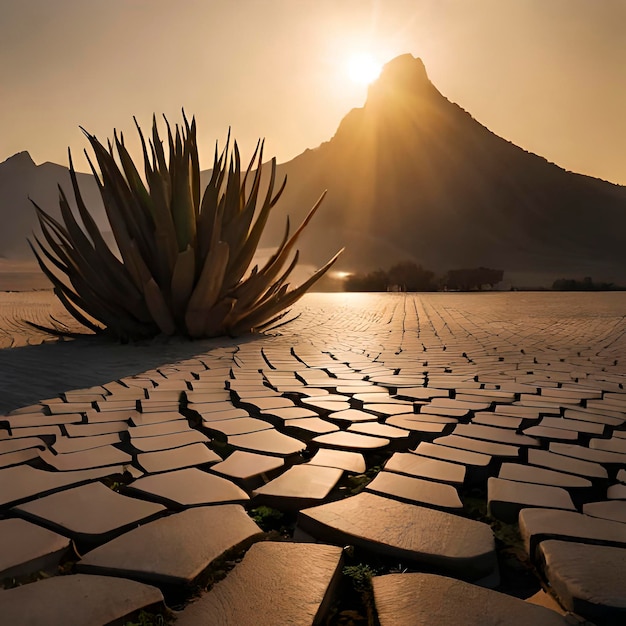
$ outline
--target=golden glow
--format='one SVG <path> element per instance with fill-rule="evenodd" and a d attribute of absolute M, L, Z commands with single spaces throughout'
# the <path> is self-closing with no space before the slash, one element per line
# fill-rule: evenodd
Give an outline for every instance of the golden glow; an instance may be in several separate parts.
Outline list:
<path fill-rule="evenodd" d="M 380 74 L 383 65 L 371 54 L 366 52 L 354 53 L 349 59 L 347 65 L 347 71 L 348 75 L 353 82 L 364 85 L 368 84 L 377 79 Z"/>
<path fill-rule="evenodd" d="M 335 272 L 331 272 L 332 278 L 334 278 L 340 280 L 344 280 L 353 274 L 351 272 L 343 271 L 333 271 Z"/>

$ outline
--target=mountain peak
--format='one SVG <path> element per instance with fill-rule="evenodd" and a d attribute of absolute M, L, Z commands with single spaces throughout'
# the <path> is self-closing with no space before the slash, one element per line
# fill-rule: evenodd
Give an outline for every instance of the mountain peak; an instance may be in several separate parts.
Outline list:
<path fill-rule="evenodd" d="M 0 165 L 9 164 L 15 167 L 31 167 L 36 166 L 33 160 L 28 151 L 21 151 L 10 157 L 0 164 Z"/>
<path fill-rule="evenodd" d="M 374 119 L 380 116 L 389 118 L 389 114 L 400 122 L 406 115 L 408 109 L 416 110 L 426 107 L 445 99 L 428 78 L 424 64 L 421 59 L 407 53 L 396 57 L 384 65 L 379 78 L 369 86 L 367 97 L 364 107 L 352 109 L 342 120 L 334 137 L 341 143 L 344 139 L 352 143 L 355 135 L 363 130 L 362 125 L 371 126 Z"/>
<path fill-rule="evenodd" d="M 378 79 L 370 85 L 368 92 L 368 101 L 387 100 L 389 96 L 401 97 L 425 95 L 435 89 L 428 77 L 423 61 L 419 58 L 414 57 L 410 54 L 403 54 L 385 64 Z"/>
<path fill-rule="evenodd" d="M 428 78 L 425 66 L 421 58 L 415 57 L 409 53 L 405 53 L 396 57 L 385 64 L 381 72 L 380 80 L 385 81 L 390 81 L 403 83 L 407 85 L 414 84 L 421 84 L 425 81 L 430 82 Z"/>

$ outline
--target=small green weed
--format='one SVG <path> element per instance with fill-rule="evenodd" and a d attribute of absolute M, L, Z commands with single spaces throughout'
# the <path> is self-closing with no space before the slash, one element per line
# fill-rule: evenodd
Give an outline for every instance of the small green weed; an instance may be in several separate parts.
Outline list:
<path fill-rule="evenodd" d="M 377 622 L 374 600 L 372 582 L 372 577 L 378 573 L 376 569 L 370 565 L 361 562 L 354 565 L 343 566 L 342 573 L 350 582 L 354 596 L 358 600 L 358 605 L 352 607 L 348 607 L 339 613 L 336 623 L 339 626 L 360 626 L 361 624 L 369 626 L 375 626 Z"/>
<path fill-rule="evenodd" d="M 354 589 L 360 593 L 371 591 L 371 578 L 377 574 L 376 570 L 367 564 L 359 563 L 360 564 L 345 566 L 341 572 L 350 579 Z"/>
<path fill-rule="evenodd" d="M 163 626 L 166 624 L 166 620 L 162 614 L 154 614 L 144 610 L 141 610 L 137 615 L 135 619 L 131 621 L 125 622 L 124 626 Z"/>
<path fill-rule="evenodd" d="M 284 515 L 281 511 L 267 506 L 260 506 L 249 511 L 249 515 L 263 530 L 267 532 L 278 529 L 280 528 Z"/>
<path fill-rule="evenodd" d="M 375 465 L 362 474 L 350 475 L 346 482 L 346 495 L 356 495 L 364 490 L 366 487 L 383 468 L 379 465 Z"/>

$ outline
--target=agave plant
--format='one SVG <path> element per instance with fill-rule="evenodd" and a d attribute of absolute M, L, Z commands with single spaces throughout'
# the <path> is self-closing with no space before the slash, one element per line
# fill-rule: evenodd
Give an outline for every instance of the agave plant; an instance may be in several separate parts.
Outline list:
<path fill-rule="evenodd" d="M 107 147 L 83 129 L 94 153 L 100 173 L 88 157 L 118 250 L 109 248 L 81 196 L 70 152 L 69 157 L 71 182 L 81 223 L 75 218 L 64 191 L 59 185 L 61 223 L 35 204 L 45 243 L 34 235 L 35 245 L 28 241 L 41 268 L 53 284 L 55 294 L 76 320 L 95 333 L 107 332 L 124 341 L 150 337 L 160 334 L 181 334 L 194 338 L 261 331 L 279 323 L 290 307 L 333 265 L 341 251 L 300 286 L 290 289 L 287 280 L 298 261 L 298 250 L 292 255 L 296 241 L 323 200 L 323 195 L 291 237 L 288 217 L 283 240 L 264 266 L 250 268 L 269 215 L 285 188 L 286 178 L 276 191 L 276 159 L 271 159 L 268 189 L 262 194 L 263 142 L 259 141 L 247 168 L 243 173 L 236 141 L 230 150 L 230 134 L 221 154 L 216 144 L 213 170 L 207 188 L 201 193 L 195 118 L 189 123 L 183 112 L 184 124 L 173 131 L 167 121 L 168 158 L 154 119 L 148 143 L 135 119 L 143 151 L 145 178 L 140 175 L 124 143 L 123 135 L 115 133 Z M 66 330 L 58 326 L 39 329 L 66 335 Z"/>

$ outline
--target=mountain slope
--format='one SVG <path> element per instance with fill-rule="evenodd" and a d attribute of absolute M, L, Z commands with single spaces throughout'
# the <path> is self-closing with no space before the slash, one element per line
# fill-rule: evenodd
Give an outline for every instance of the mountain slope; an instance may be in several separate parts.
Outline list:
<path fill-rule="evenodd" d="M 280 168 L 290 179 L 281 205 L 300 218 L 325 187 L 329 196 L 311 226 L 307 241 L 315 238 L 318 244 L 305 245 L 304 258 L 318 262 L 340 245 L 348 246 L 342 267 L 359 270 L 390 265 L 392 261 L 410 257 L 439 272 L 452 267 L 486 265 L 529 276 L 586 275 L 613 280 L 626 279 L 626 188 L 567 171 L 498 137 L 440 94 L 428 79 L 422 62 L 406 54 L 388 63 L 378 81 L 371 86 L 365 107 L 352 110 L 342 121 L 333 139 L 314 150 L 309 150 Z"/>
<path fill-rule="evenodd" d="M 71 182 L 68 168 L 52 163 L 45 163 L 37 166 L 27 152 L 20 152 L 0 164 L 0 219 L 2 223 L 0 230 L 0 255 L 12 258 L 31 258 L 31 254 L 26 241 L 33 231 L 39 232 L 38 223 L 33 205 L 29 198 L 55 217 L 59 217 L 58 200 L 59 194 L 57 185 L 61 185 L 65 192 L 71 205 L 74 206 Z M 107 223 L 98 190 L 93 176 L 79 172 L 77 176 L 83 198 L 89 207 L 93 207 L 93 214 L 100 226 L 108 231 Z"/>

